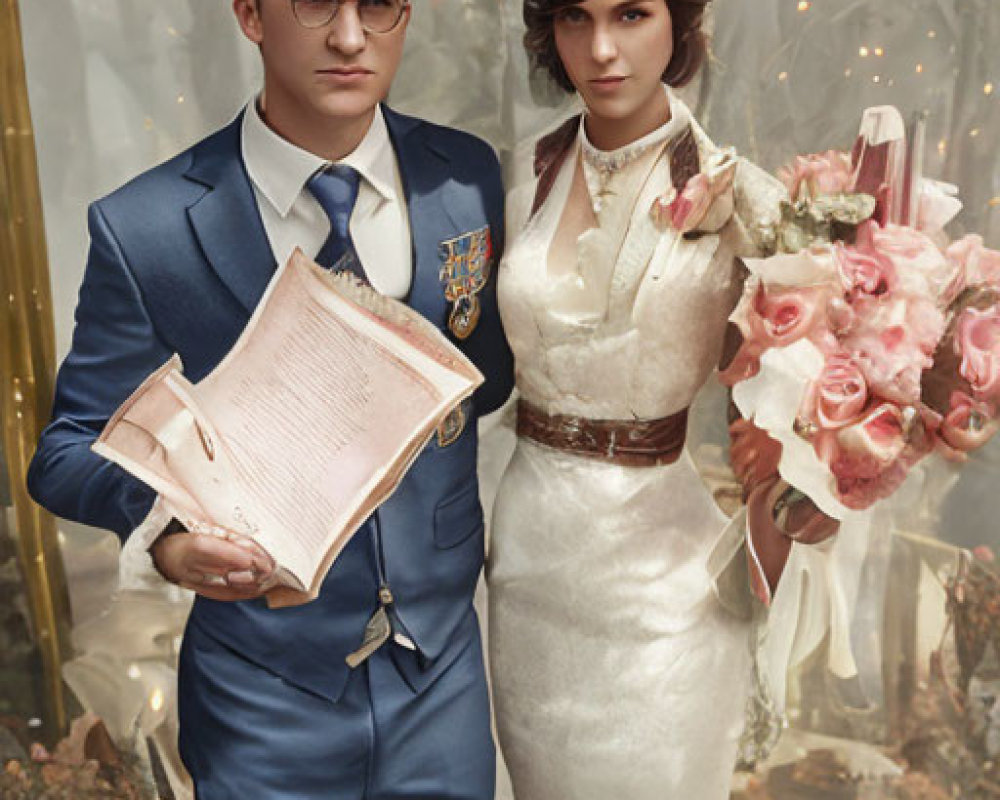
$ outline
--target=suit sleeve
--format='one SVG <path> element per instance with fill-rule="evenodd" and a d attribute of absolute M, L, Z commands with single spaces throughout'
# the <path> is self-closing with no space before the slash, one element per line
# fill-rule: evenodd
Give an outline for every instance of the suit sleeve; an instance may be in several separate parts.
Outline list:
<path fill-rule="evenodd" d="M 483 416 L 497 410 L 505 403 L 513 388 L 514 378 L 513 358 L 501 323 L 497 298 L 497 277 L 505 239 L 504 214 L 504 197 L 499 164 L 489 145 L 482 144 L 486 153 L 480 163 L 484 164 L 482 184 L 490 227 L 493 252 L 488 283 L 480 294 L 482 306 L 480 320 L 475 331 L 464 344 L 464 351 L 486 377 L 485 382 L 474 395 L 476 414 Z"/>
<path fill-rule="evenodd" d="M 51 422 L 43 432 L 27 475 L 27 487 L 34 500 L 57 516 L 114 531 L 123 540 L 145 518 L 156 496 L 153 490 L 112 463 L 92 452 L 91 446 L 114 411 L 143 380 L 171 356 L 171 350 L 160 340 L 147 313 L 137 284 L 111 228 L 98 203 L 89 208 L 90 251 L 75 316 L 75 327 L 71 350 L 59 370 Z"/>

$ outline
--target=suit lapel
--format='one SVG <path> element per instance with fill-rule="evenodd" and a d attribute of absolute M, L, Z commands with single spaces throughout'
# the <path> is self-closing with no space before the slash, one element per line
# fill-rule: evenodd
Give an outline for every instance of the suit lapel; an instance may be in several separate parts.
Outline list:
<path fill-rule="evenodd" d="M 234 122 L 204 142 L 194 151 L 192 164 L 184 176 L 209 188 L 200 199 L 188 208 L 188 216 L 203 251 L 212 269 L 248 312 L 253 312 L 277 266 L 265 231 L 251 184 L 241 157 L 242 113 Z"/>
<path fill-rule="evenodd" d="M 277 267 L 260 215 L 253 189 L 241 157 L 240 135 L 243 115 L 197 148 L 185 177 L 205 186 L 209 191 L 188 208 L 188 216 L 201 247 L 213 271 L 249 313 L 253 311 Z M 413 281 L 406 303 L 440 327 L 445 328 L 448 310 L 440 277 L 440 243 L 472 226 L 461 225 L 464 215 L 450 186 L 449 155 L 426 135 L 429 129 L 418 120 L 382 107 L 399 166 L 407 206 L 412 242 Z"/>
<path fill-rule="evenodd" d="M 419 120 L 399 114 L 383 106 L 384 115 L 399 165 L 407 207 L 413 247 L 414 275 L 406 303 L 442 329 L 446 323 L 448 308 L 440 275 L 441 262 L 440 243 L 462 229 L 459 223 L 461 215 L 451 196 L 449 171 L 445 167 L 450 160 L 447 152 L 435 145 L 426 134 L 427 128 Z"/>

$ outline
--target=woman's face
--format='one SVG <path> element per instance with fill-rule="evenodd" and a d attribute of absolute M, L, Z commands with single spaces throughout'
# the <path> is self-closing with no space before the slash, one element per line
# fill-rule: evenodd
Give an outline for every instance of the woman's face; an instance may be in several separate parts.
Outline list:
<path fill-rule="evenodd" d="M 584 0 L 580 3 L 564 7 L 556 13 L 553 24 L 556 48 L 566 73 L 586 104 L 591 115 L 627 125 L 633 118 L 649 116 L 651 106 L 662 109 L 665 102 L 661 79 L 673 52 L 672 20 L 665 0 Z"/>

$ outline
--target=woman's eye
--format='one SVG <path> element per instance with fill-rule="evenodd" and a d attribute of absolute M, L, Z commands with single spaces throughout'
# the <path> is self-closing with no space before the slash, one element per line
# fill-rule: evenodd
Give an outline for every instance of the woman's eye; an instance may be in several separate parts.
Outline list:
<path fill-rule="evenodd" d="M 579 24 L 585 20 L 586 14 L 576 6 L 570 5 L 559 10 L 556 14 L 556 21 L 571 24 Z"/>
<path fill-rule="evenodd" d="M 637 22 L 649 15 L 647 12 L 641 9 L 635 8 L 624 10 L 622 13 L 621 19 L 625 22 Z"/>

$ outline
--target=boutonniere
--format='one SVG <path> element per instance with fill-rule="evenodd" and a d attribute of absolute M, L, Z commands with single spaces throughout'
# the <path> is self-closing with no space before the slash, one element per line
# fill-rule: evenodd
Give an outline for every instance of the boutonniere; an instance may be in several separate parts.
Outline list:
<path fill-rule="evenodd" d="M 651 218 L 661 230 L 672 228 L 683 234 L 691 232 L 716 233 L 728 222 L 733 213 L 733 188 L 735 172 L 738 162 L 734 148 L 724 148 L 715 151 L 705 159 L 704 168 L 688 180 L 681 191 L 673 187 L 655 199 L 650 210 Z"/>

